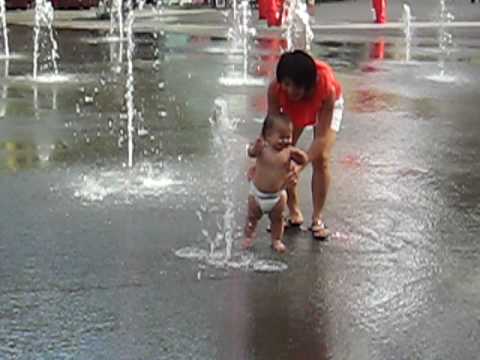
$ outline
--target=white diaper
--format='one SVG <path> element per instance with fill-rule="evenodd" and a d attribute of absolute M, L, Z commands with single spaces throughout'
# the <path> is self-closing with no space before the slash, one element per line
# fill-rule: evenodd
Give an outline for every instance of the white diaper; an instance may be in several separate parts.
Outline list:
<path fill-rule="evenodd" d="M 263 213 L 269 213 L 275 206 L 281 198 L 282 194 L 285 193 L 285 189 L 275 193 L 266 193 L 259 191 L 252 181 L 250 183 L 250 195 L 254 196 L 257 202 Z"/>

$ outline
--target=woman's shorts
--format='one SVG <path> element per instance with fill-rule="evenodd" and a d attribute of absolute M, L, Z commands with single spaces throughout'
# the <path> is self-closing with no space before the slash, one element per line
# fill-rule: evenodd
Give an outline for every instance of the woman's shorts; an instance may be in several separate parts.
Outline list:
<path fill-rule="evenodd" d="M 339 132 L 341 125 L 341 124 L 343 117 L 344 105 L 344 101 L 343 97 L 341 97 L 335 102 L 334 106 L 331 124 L 331 129 L 336 130 L 334 131 Z"/>

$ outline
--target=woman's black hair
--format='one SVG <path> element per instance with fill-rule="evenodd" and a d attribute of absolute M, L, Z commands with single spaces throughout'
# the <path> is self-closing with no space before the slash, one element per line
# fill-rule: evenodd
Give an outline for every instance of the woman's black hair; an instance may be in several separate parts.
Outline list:
<path fill-rule="evenodd" d="M 281 83 L 286 79 L 290 79 L 296 86 L 304 89 L 307 91 L 311 90 L 315 86 L 317 78 L 317 72 L 315 63 L 312 57 L 302 50 L 296 50 L 282 54 L 277 65 L 276 74 L 277 82 Z"/>

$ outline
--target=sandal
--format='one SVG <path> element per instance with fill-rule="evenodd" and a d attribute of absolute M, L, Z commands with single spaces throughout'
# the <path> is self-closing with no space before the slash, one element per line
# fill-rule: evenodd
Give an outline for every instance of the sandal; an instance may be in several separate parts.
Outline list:
<path fill-rule="evenodd" d="M 294 222 L 289 218 L 284 218 L 284 230 L 288 229 L 289 228 L 299 228 L 303 225 L 303 221 L 301 222 Z M 269 232 L 271 232 L 271 227 L 270 223 L 267 227 L 266 231 Z"/>
<path fill-rule="evenodd" d="M 294 228 L 301 227 L 303 224 L 303 220 L 298 222 L 294 222 L 291 218 L 287 218 L 286 221 L 286 222 L 289 228 L 290 227 L 296 227 Z"/>
<path fill-rule="evenodd" d="M 309 229 L 311 232 L 314 239 L 319 241 L 323 241 L 327 240 L 328 236 L 330 235 L 330 231 L 329 231 L 327 226 L 326 225 L 322 220 L 318 219 L 313 221 L 311 227 L 310 225 Z"/>

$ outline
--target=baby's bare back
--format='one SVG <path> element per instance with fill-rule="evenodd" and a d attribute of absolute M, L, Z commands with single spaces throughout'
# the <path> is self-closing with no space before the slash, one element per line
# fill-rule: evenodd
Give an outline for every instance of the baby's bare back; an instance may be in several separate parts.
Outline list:
<path fill-rule="evenodd" d="M 254 178 L 253 181 L 258 190 L 268 193 L 272 193 L 280 191 L 285 188 L 285 186 L 290 169 L 290 149 L 288 148 L 278 151 L 268 147 L 263 150 L 263 151 L 261 156 L 257 158 Z"/>

